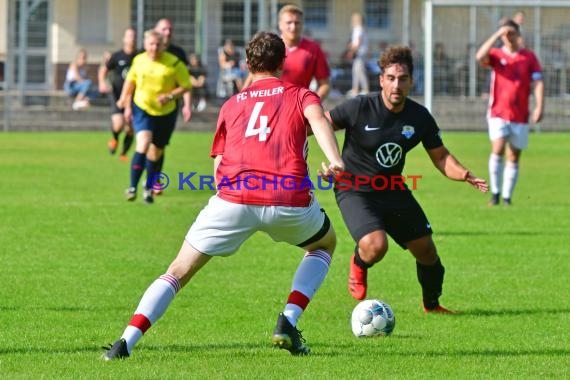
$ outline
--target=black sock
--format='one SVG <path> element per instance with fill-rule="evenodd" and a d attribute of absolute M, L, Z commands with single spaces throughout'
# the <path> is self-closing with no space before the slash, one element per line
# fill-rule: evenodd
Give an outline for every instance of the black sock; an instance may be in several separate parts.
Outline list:
<path fill-rule="evenodd" d="M 134 136 L 135 135 L 126 133 L 124 139 L 123 144 L 122 155 L 126 155 L 132 144 L 134 139 Z"/>
<path fill-rule="evenodd" d="M 121 132 L 116 132 L 113 130 L 111 130 L 114 140 L 117 140 L 118 141 L 120 133 Z"/>
<path fill-rule="evenodd" d="M 151 189 L 157 184 L 156 181 L 158 177 L 155 173 L 159 172 L 159 170 L 157 170 L 158 162 L 159 161 L 152 161 L 147 158 L 146 161 L 146 166 L 147 178 L 146 185 L 145 183 L 146 188 Z"/>
<path fill-rule="evenodd" d="M 367 269 L 373 266 L 373 264 L 369 264 L 363 261 L 359 254 L 358 250 L 358 246 L 357 245 L 354 252 L 355 256 L 354 263 L 359 267 L 363 269 Z"/>
<path fill-rule="evenodd" d="M 418 262 L 416 262 L 418 280 L 422 288 L 422 293 L 424 306 L 428 309 L 433 309 L 439 305 L 439 298 L 442 293 L 442 286 L 444 277 L 445 269 L 441 263 L 439 256 L 437 260 L 432 266 L 423 265 Z"/>
<path fill-rule="evenodd" d="M 165 153 L 164 151 L 162 155 L 156 162 L 156 164 L 155 171 L 160 172 L 162 172 L 163 165 L 164 163 Z"/>

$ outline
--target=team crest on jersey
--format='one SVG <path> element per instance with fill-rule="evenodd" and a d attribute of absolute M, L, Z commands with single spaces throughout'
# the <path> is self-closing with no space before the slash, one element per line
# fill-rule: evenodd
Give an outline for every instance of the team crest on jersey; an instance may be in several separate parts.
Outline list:
<path fill-rule="evenodd" d="M 408 125 L 404 125 L 402 129 L 402 135 L 403 135 L 408 139 L 409 139 L 414 135 L 415 131 L 414 127 Z"/>

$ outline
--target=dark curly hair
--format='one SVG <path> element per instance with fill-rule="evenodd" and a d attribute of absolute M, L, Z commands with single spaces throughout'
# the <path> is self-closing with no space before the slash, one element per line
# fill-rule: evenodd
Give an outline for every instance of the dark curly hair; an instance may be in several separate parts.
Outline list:
<path fill-rule="evenodd" d="M 412 53 L 410 48 L 402 45 L 392 46 L 385 50 L 379 59 L 378 64 L 382 73 L 383 73 L 386 68 L 391 65 L 396 64 L 406 65 L 408 68 L 410 76 L 413 76 L 413 69 L 414 69 Z"/>
<path fill-rule="evenodd" d="M 263 72 L 275 72 L 279 70 L 283 63 L 286 55 L 286 51 L 284 43 L 280 37 L 276 34 L 271 32 L 258 32 L 250 40 L 246 47 L 246 55 L 250 72 L 252 73 Z"/>

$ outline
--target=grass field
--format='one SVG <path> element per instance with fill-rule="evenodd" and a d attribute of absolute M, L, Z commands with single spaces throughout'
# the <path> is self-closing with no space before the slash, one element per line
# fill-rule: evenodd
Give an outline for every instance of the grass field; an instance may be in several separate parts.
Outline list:
<path fill-rule="evenodd" d="M 570 203 L 567 196 L 570 185 L 570 134 L 532 134 L 529 150 L 523 154 L 519 183 L 511 207 L 487 208 L 488 197 L 463 184 L 450 181 L 437 172 L 420 146 L 408 157 L 407 174 L 423 175 L 416 193 L 434 228 L 434 238 L 447 271 L 442 304 L 463 312 L 457 316 L 425 315 L 420 310 L 420 292 L 412 257 L 393 243 L 386 259 L 371 270 L 369 296 L 386 300 L 396 312 L 397 325 L 391 338 L 354 339 L 348 321 L 355 303 L 346 290 L 348 259 L 353 246 L 330 191 L 319 191 L 319 199 L 335 224 L 339 242 L 329 275 L 299 324 L 314 354 L 309 357 L 291 357 L 287 352 L 271 349 L 270 338 L 278 312 L 282 310 L 301 251 L 272 241 L 258 233 L 231 258 L 212 260 L 176 298 L 164 317 L 147 333 L 128 360 L 108 363 L 100 361 L 101 346 L 118 339 L 146 287 L 163 272 L 176 253 L 189 226 L 212 192 L 177 190 L 173 184 L 152 206 L 124 201 L 122 193 L 128 184 L 128 166 L 105 152 L 106 133 L 11 133 L 0 135 L 0 259 L 0 378 L 7 379 L 298 379 L 471 379 L 570 378 L 570 302 L 569 259 Z M 177 133 L 168 151 L 164 170 L 175 182 L 178 172 L 211 175 L 212 162 L 208 155 L 212 134 Z M 485 134 L 449 133 L 443 136 L 448 147 L 475 173 L 487 178 L 488 141 Z M 321 157 L 313 143 L 312 168 L 316 169 Z"/>

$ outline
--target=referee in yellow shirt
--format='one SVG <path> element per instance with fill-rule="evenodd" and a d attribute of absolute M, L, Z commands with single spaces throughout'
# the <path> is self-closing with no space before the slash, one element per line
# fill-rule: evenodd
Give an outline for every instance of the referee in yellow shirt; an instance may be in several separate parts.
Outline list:
<path fill-rule="evenodd" d="M 126 120 L 131 120 L 136 133 L 136 151 L 131 162 L 130 177 L 130 185 L 125 194 L 127 200 L 132 201 L 136 198 L 138 184 L 145 168 L 150 182 L 156 170 L 156 164 L 162 155 L 175 127 L 177 116 L 177 107 L 176 100 L 191 89 L 191 83 L 189 74 L 185 64 L 175 56 L 164 51 L 163 36 L 155 30 L 147 30 L 144 34 L 144 47 L 145 51 L 135 57 L 127 75 L 121 96 L 117 103 L 118 107 L 124 107 L 124 115 Z M 153 203 L 152 183 L 146 183 L 143 188 L 143 198 L 146 203 Z"/>

